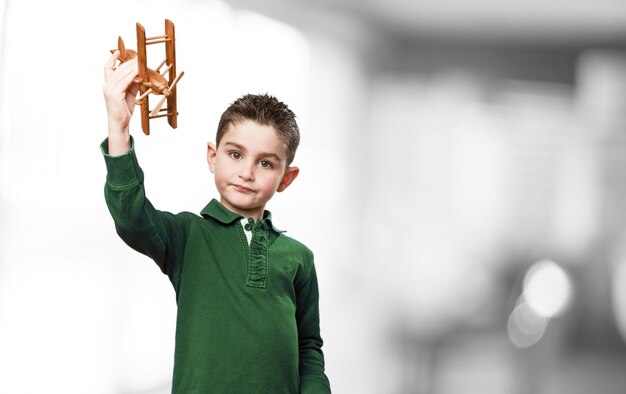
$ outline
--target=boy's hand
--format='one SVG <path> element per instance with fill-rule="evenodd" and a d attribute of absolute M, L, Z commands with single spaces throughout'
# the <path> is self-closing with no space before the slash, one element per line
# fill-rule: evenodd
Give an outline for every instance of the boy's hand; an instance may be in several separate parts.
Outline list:
<path fill-rule="evenodd" d="M 138 73 L 137 62 L 136 58 L 127 61 L 115 67 L 120 51 L 115 51 L 108 60 L 105 65 L 104 70 L 105 82 L 103 87 L 103 91 L 107 109 L 108 120 L 109 154 L 114 155 L 118 155 L 127 152 L 130 148 L 130 140 L 129 125 L 135 105 L 136 97 L 139 86 L 134 80 Z"/>

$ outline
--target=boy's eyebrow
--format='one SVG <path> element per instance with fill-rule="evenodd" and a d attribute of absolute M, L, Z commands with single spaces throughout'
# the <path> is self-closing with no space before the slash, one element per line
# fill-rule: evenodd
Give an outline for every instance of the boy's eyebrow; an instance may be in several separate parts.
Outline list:
<path fill-rule="evenodd" d="M 281 158 L 278 154 L 269 152 L 263 152 L 258 156 L 263 157 L 271 157 L 278 161 L 282 161 L 285 160 Z M 224 145 L 230 145 L 244 152 L 248 151 L 247 150 L 244 146 L 234 142 L 229 141 L 225 141 Z"/>
<path fill-rule="evenodd" d="M 234 142 L 227 141 L 223 144 L 226 145 L 231 145 L 240 150 L 245 151 L 246 151 L 245 147 L 241 145 Z"/>

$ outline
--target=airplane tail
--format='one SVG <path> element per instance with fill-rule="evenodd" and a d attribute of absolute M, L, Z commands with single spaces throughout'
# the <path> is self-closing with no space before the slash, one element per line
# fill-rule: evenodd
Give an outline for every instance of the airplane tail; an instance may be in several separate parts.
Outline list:
<path fill-rule="evenodd" d="M 130 49 L 126 49 L 122 38 L 119 35 L 118 40 L 118 47 L 117 49 L 113 49 L 112 48 L 111 53 L 115 53 L 115 50 L 120 50 L 120 54 L 119 58 L 120 62 L 124 62 L 133 58 L 137 56 L 137 55 L 136 51 Z"/>

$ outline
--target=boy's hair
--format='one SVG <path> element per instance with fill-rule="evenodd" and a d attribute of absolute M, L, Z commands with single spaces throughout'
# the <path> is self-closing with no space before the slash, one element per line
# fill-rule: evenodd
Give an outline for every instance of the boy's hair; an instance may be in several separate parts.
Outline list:
<path fill-rule="evenodd" d="M 291 164 L 294 159 L 297 148 L 299 144 L 300 136 L 299 129 L 295 119 L 296 115 L 284 103 L 279 101 L 274 97 L 267 94 L 257 95 L 247 94 L 234 101 L 224 112 L 221 117 L 218 126 L 216 136 L 216 143 L 218 146 L 224 134 L 230 125 L 246 120 L 251 120 L 256 122 L 261 125 L 269 125 L 275 130 L 278 136 L 286 146 L 287 158 L 287 167 Z"/>

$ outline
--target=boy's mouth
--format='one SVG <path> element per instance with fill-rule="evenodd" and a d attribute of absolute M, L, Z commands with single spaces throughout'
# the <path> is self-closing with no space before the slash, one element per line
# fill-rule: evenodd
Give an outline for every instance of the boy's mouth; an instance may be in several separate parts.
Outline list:
<path fill-rule="evenodd" d="M 249 194 L 254 192 L 254 190 L 244 186 L 236 184 L 233 184 L 233 186 L 237 191 L 242 193 Z"/>

